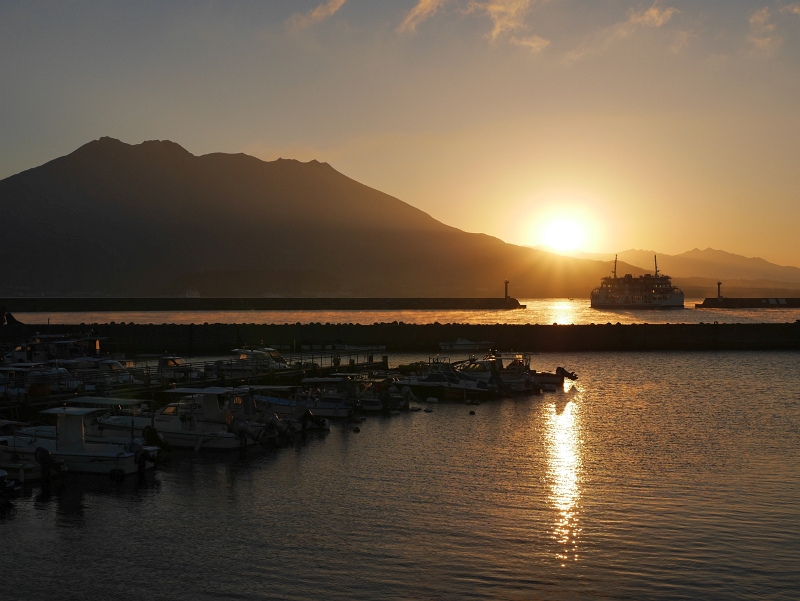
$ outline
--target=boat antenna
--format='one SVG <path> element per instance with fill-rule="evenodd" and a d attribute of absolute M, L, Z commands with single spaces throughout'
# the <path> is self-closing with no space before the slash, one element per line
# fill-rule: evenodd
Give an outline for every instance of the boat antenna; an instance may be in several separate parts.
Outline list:
<path fill-rule="evenodd" d="M 657 259 L 657 255 L 654 255 L 655 267 L 655 277 L 658 277 L 658 272 Z"/>
<path fill-rule="evenodd" d="M 616 280 L 617 276 L 617 254 L 615 254 L 615 258 L 614 265 L 613 275 Z"/>

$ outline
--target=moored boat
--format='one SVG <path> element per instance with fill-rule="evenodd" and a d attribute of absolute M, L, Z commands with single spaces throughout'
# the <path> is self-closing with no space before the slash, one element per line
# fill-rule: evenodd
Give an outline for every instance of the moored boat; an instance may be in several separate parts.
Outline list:
<path fill-rule="evenodd" d="M 42 411 L 43 414 L 55 415 L 57 419 L 57 435 L 55 439 L 16 435 L 0 437 L 0 460 L 5 461 L 9 460 L 28 463 L 35 462 L 44 467 L 59 460 L 64 462 L 71 473 L 107 474 L 114 479 L 119 479 L 129 474 L 140 472 L 155 464 L 156 457 L 151 453 L 151 449 L 132 441 L 122 444 L 111 442 L 87 442 L 85 438 L 84 417 L 96 411 L 94 408 L 74 407 L 58 407 Z"/>

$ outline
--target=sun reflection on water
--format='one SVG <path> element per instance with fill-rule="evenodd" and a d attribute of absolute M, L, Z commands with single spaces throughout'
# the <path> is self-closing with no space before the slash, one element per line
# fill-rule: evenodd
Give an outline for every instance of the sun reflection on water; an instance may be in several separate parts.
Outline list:
<path fill-rule="evenodd" d="M 577 323 L 576 317 L 575 304 L 572 300 L 559 300 L 551 305 L 550 309 L 552 313 L 552 322 L 561 325 L 567 325 Z"/>
<path fill-rule="evenodd" d="M 558 547 L 556 555 L 564 567 L 567 561 L 578 561 L 578 544 L 581 531 L 579 519 L 580 479 L 581 464 L 579 430 L 577 422 L 577 410 L 570 390 L 568 398 L 560 398 L 548 409 L 547 430 L 548 474 L 550 489 L 549 501 L 556 512 L 556 519 L 551 531 L 551 537 Z"/>

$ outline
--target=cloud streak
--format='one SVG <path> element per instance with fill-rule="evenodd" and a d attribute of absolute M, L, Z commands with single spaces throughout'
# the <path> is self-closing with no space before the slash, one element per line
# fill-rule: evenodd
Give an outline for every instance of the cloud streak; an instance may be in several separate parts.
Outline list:
<path fill-rule="evenodd" d="M 783 12 L 792 14 L 800 16 L 800 3 L 794 3 L 782 7 L 780 10 Z"/>
<path fill-rule="evenodd" d="M 294 31 L 301 30 L 332 16 L 345 4 L 346 0 L 328 0 L 307 13 L 297 13 L 291 16 L 286 22 L 287 26 Z"/>
<path fill-rule="evenodd" d="M 419 0 L 417 4 L 408 13 L 401 24 L 398 28 L 399 31 L 415 31 L 418 24 L 426 20 L 435 14 L 448 0 Z"/>
<path fill-rule="evenodd" d="M 660 28 L 669 22 L 675 13 L 680 12 L 674 7 L 659 8 L 657 1 L 650 8 L 639 10 L 630 10 L 627 20 L 616 24 L 604 30 L 569 53 L 566 57 L 568 61 L 575 61 L 606 50 L 615 43 L 627 38 L 640 28 Z"/>
<path fill-rule="evenodd" d="M 476 0 L 472 0 L 468 6 L 468 12 L 475 12 L 487 14 L 493 23 L 493 28 L 491 34 L 492 39 L 496 39 L 502 35 L 525 29 L 525 18 L 530 7 L 530 0 L 492 0 L 481 2 Z"/>
<path fill-rule="evenodd" d="M 778 45 L 782 43 L 782 38 L 775 34 L 775 25 L 770 22 L 771 18 L 771 13 L 768 7 L 764 7 L 751 15 L 749 19 L 750 29 L 750 33 L 747 35 L 746 40 L 752 51 L 757 54 L 770 55 Z"/>
<path fill-rule="evenodd" d="M 479 14 L 488 17 L 492 23 L 492 30 L 488 37 L 493 40 L 503 39 L 514 45 L 526 48 L 533 52 L 539 52 L 550 44 L 549 40 L 537 35 L 522 35 L 528 29 L 525 21 L 533 0 L 469 0 L 461 11 L 466 14 Z M 415 31 L 418 25 L 434 15 L 450 0 L 418 0 L 417 4 L 407 13 L 403 21 L 397 29 L 402 32 Z"/>

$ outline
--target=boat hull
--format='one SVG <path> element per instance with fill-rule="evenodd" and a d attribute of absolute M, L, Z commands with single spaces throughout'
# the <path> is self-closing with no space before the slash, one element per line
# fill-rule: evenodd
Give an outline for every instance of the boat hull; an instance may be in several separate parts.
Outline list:
<path fill-rule="evenodd" d="M 115 453 L 101 449 L 107 445 L 85 444 L 82 449 L 70 450 L 59 449 L 54 440 L 44 439 L 27 439 L 23 437 L 16 437 L 16 441 L 8 441 L 9 445 L 0 445 L 0 462 L 4 463 L 14 461 L 27 464 L 37 463 L 35 457 L 36 449 L 41 447 L 47 450 L 55 460 L 62 461 L 70 473 L 106 474 L 111 475 L 116 470 L 120 470 L 126 475 L 138 473 L 139 467 L 136 454 L 132 452 L 122 451 Z M 148 463 L 149 468 L 154 464 Z"/>
<path fill-rule="evenodd" d="M 674 309 L 684 309 L 685 307 L 684 302 L 672 304 L 651 304 L 639 303 L 633 304 L 609 303 L 593 302 L 591 304 L 591 308 L 597 309 L 618 310 L 651 310 Z"/>
<path fill-rule="evenodd" d="M 175 448 L 182 448 L 222 450 L 229 450 L 238 449 L 256 443 L 250 439 L 245 437 L 239 437 L 221 430 L 217 432 L 187 431 L 172 431 L 165 429 L 159 429 L 157 422 L 156 429 L 165 442 Z M 102 431 L 105 436 L 112 436 L 119 433 L 130 433 L 130 425 L 101 422 Z M 135 436 L 141 436 L 144 428 L 151 423 L 149 419 L 146 424 L 135 423 L 134 430 Z"/>

